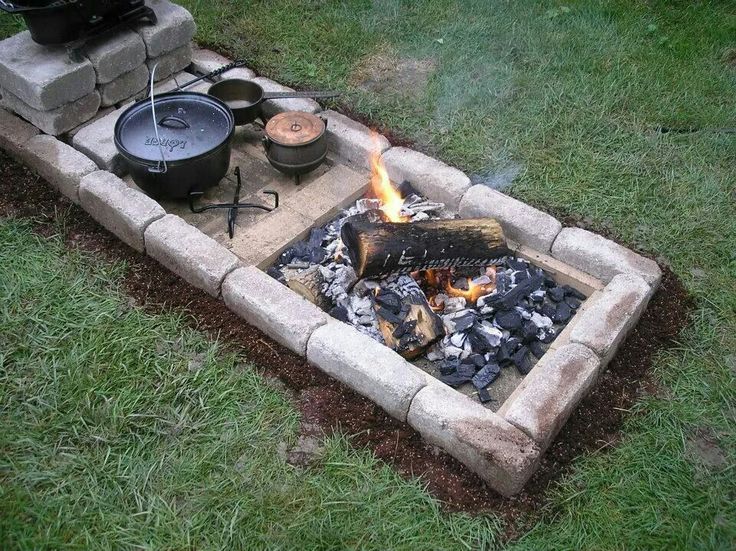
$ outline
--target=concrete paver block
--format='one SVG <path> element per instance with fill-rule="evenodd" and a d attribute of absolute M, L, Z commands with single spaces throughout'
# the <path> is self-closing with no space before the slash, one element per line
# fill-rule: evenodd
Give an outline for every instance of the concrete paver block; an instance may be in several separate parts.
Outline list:
<path fill-rule="evenodd" d="M 98 90 L 101 96 L 101 105 L 104 107 L 112 106 L 124 100 L 131 98 L 146 88 L 149 78 L 149 72 L 147 66 L 144 64 L 129 72 L 124 74 L 112 81 L 105 84 L 99 85 Z"/>
<path fill-rule="evenodd" d="M 91 93 L 81 98 L 48 111 L 41 111 L 31 107 L 12 93 L 3 89 L 0 93 L 2 97 L 2 106 L 8 110 L 16 113 L 46 133 L 55 136 L 62 134 L 76 127 L 90 119 L 96 114 L 100 106 L 101 100 L 99 93 L 94 89 Z"/>
<path fill-rule="evenodd" d="M 22 156 L 24 161 L 42 177 L 75 203 L 79 203 L 79 197 L 78 190 L 81 179 L 85 176 L 97 170 L 95 163 L 78 151 L 54 137 L 47 135 L 39 135 L 31 138 L 26 144 Z"/>
<path fill-rule="evenodd" d="M 184 8 L 167 0 L 147 0 L 146 4 L 154 11 L 157 17 L 157 24 L 153 26 L 142 23 L 133 24 L 134 30 L 139 34 L 145 44 L 148 57 L 155 58 L 171 52 L 189 43 L 192 39 L 196 31 L 196 25 L 191 14 Z"/>
<path fill-rule="evenodd" d="M 144 233 L 150 223 L 165 216 L 166 212 L 158 203 L 144 194 L 131 188 L 123 181 L 112 173 L 98 170 L 82 178 L 79 187 L 79 197 L 81 205 L 93 218 L 127 244 L 138 251 L 143 252 L 145 248 Z"/>
<path fill-rule="evenodd" d="M 177 216 L 168 214 L 162 218 L 153 222 L 146 228 L 144 236 L 146 252 L 167 268 L 181 277 L 194 286 L 202 289 L 214 297 L 219 297 L 221 284 L 225 277 L 238 266 L 238 259 L 220 244 Z"/>
<path fill-rule="evenodd" d="M 307 346 L 307 357 L 310 363 L 374 402 L 395 418 L 404 422 L 412 400 L 419 390 L 427 385 L 427 378 L 400 356 L 382 344 L 342 322 L 331 320 L 328 324 L 321 326 L 312 333 Z"/>
<path fill-rule="evenodd" d="M 662 275 L 661 271 L 655 262 L 597 234 L 578 228 L 565 228 L 559 233 L 552 246 L 552 256 L 570 265 L 594 276 L 607 283 L 616 275 L 620 273 L 634 273 L 646 280 L 649 285 L 654 287 L 658 286 Z"/>
<path fill-rule="evenodd" d="M 192 49 L 189 43 L 170 52 L 154 58 L 150 58 L 146 61 L 149 71 L 153 72 L 154 67 L 156 67 L 154 81 L 158 82 L 167 78 L 176 73 L 181 71 L 190 65 Z"/>
<path fill-rule="evenodd" d="M 471 186 L 469 178 L 461 171 L 445 164 L 438 160 L 413 150 L 402 147 L 394 147 L 385 152 L 381 157 L 391 180 L 398 184 L 405 180 L 409 181 L 416 190 L 427 198 L 444 203 L 449 209 L 457 212 L 462 197 Z"/>
<path fill-rule="evenodd" d="M 129 29 L 119 29 L 112 33 L 107 33 L 103 36 L 94 39 L 85 45 L 84 50 L 86 56 L 92 64 L 95 70 L 97 83 L 102 84 L 109 83 L 143 65 L 146 59 L 146 49 L 142 39 L 137 33 Z"/>
<path fill-rule="evenodd" d="M 553 217 L 524 203 L 483 185 L 474 185 L 467 191 L 460 202 L 459 212 L 462 218 L 487 217 L 495 218 L 502 226 L 506 237 L 540 252 L 549 252 L 554 240 L 562 229 L 562 224 Z"/>
<path fill-rule="evenodd" d="M 0 42 L 0 81 L 3 89 L 10 92 L 29 107 L 38 111 L 49 111 L 89 95 L 95 88 L 96 77 L 92 63 L 85 59 L 79 62 L 71 60 L 65 48 L 41 46 L 32 41 L 29 31 L 24 31 Z"/>
<path fill-rule="evenodd" d="M 302 356 L 306 356 L 308 339 L 314 330 L 328 322 L 328 315 L 313 304 L 255 267 L 251 266 L 236 269 L 227 276 L 222 285 L 222 296 L 228 308 L 284 346 Z"/>
<path fill-rule="evenodd" d="M 0 109 L 0 148 L 4 150 L 17 159 L 21 159 L 21 153 L 24 147 L 29 140 L 40 132 L 35 126 L 29 123 L 4 109 Z"/>
<path fill-rule="evenodd" d="M 327 110 L 322 113 L 327 120 L 327 133 L 328 143 L 331 151 L 353 165 L 363 168 L 370 168 L 370 159 L 373 152 L 383 153 L 390 148 L 390 144 L 386 138 L 373 132 L 366 126 L 332 110 Z"/>

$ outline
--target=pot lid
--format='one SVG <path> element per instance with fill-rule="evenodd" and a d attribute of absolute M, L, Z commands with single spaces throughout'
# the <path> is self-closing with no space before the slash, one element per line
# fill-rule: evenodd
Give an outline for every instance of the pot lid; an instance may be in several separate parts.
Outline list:
<path fill-rule="evenodd" d="M 266 126 L 265 131 L 269 139 L 278 144 L 288 146 L 305 145 L 312 142 L 324 134 L 325 128 L 325 124 L 323 120 L 317 116 L 309 113 L 293 111 L 279 113 L 269 120 Z"/>
<path fill-rule="evenodd" d="M 155 96 L 155 117 L 158 124 L 154 125 L 150 99 L 143 100 L 128 108 L 118 119 L 115 129 L 116 144 L 123 154 L 127 154 L 143 161 L 157 162 L 161 160 L 162 151 L 166 161 L 174 161 L 194 158 L 212 151 L 229 139 L 234 129 L 234 117 L 229 108 L 219 100 L 208 95 L 191 92 L 173 92 Z"/>

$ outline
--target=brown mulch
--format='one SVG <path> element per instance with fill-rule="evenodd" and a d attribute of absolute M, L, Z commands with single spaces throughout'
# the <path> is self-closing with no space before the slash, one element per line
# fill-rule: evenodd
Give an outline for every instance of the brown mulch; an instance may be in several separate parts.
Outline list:
<path fill-rule="evenodd" d="M 125 289 L 142 308 L 153 313 L 168 309 L 187 313 L 190 325 L 227 343 L 263 371 L 264 375 L 277 378 L 285 384 L 302 414 L 303 424 L 319 425 L 325 433 L 338 430 L 348 435 L 355 446 L 366 448 L 406 477 L 421 477 L 431 494 L 446 503 L 447 509 L 475 513 L 491 511 L 508 519 L 506 537 L 513 537 L 524 528 L 517 523 L 544 504 L 546 489 L 567 472 L 571 464 L 581 455 L 610 449 L 619 439 L 622 423 L 638 396 L 651 390 L 653 383 L 646 378 L 654 354 L 673 343 L 686 323 L 693 304 L 682 285 L 668 268 L 664 268 L 664 280 L 638 325 L 626 340 L 593 391 L 576 410 L 542 460 L 540 468 L 521 494 L 506 499 L 486 486 L 479 478 L 450 456 L 427 444 L 407 424 L 396 421 L 371 402 L 309 365 L 305 360 L 286 350 L 227 310 L 222 302 L 191 286 L 148 257 L 129 248 L 95 222 L 87 213 L 64 198 L 27 169 L 0 153 L 0 217 L 32 217 L 40 234 L 48 235 L 54 232 L 54 220 L 59 212 L 65 212 L 65 238 L 68 245 L 99 254 L 106 260 L 126 262 L 128 267 L 124 282 Z"/>

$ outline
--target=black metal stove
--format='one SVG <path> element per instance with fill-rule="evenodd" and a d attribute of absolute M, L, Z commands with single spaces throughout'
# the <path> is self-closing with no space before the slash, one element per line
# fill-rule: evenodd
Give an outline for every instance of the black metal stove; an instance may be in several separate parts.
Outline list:
<path fill-rule="evenodd" d="M 8 13 L 22 15 L 34 41 L 43 45 L 54 45 L 65 44 L 72 50 L 76 50 L 84 44 L 87 40 L 108 32 L 121 25 L 132 21 L 145 20 L 152 24 L 156 24 L 156 16 L 153 10 L 145 5 L 145 0 L 0 0 L 0 9 Z"/>

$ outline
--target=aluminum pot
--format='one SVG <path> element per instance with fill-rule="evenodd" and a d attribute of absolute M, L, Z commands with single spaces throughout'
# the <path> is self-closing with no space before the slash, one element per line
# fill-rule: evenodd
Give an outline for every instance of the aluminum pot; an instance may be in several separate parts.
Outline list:
<path fill-rule="evenodd" d="M 282 112 L 270 119 L 265 128 L 263 142 L 267 158 L 273 167 L 285 174 L 299 176 L 315 169 L 323 163 L 328 151 L 326 132 L 327 121 L 311 113 L 297 112 Z"/>
<path fill-rule="evenodd" d="M 153 105 L 150 98 L 138 102 L 124 111 L 116 123 L 114 133 L 114 142 L 136 184 L 155 198 L 187 198 L 191 191 L 203 191 L 217 184 L 228 173 L 235 125 L 233 113 L 223 102 L 205 94 L 190 92 L 173 92 L 156 96 Z"/>

